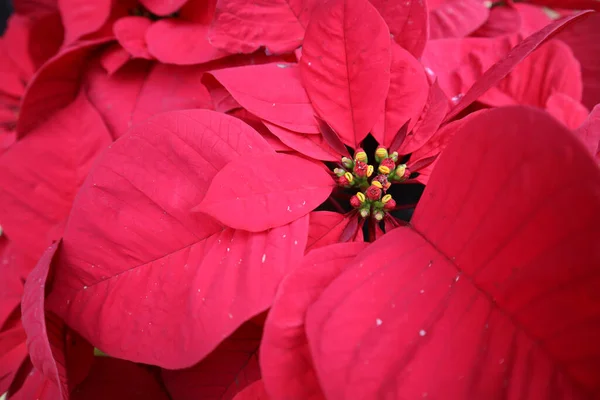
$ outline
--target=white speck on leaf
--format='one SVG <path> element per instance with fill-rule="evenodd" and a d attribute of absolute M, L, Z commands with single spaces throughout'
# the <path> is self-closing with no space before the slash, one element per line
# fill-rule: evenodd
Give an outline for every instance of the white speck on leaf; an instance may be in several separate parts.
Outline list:
<path fill-rule="evenodd" d="M 377 318 L 376 321 L 376 325 L 378 326 L 382 325 L 383 321 L 381 319 Z"/>
<path fill-rule="evenodd" d="M 283 233 L 282 238 L 286 238 L 286 236 L 288 235 L 284 234 Z"/>
<path fill-rule="evenodd" d="M 230 252 L 230 248 L 229 247 L 225 250 L 228 252 Z"/>
<path fill-rule="evenodd" d="M 289 212 L 293 211 L 292 210 L 290 206 L 288 204 L 287 211 Z"/>
<path fill-rule="evenodd" d="M 83 288 L 84 290 L 88 290 L 86 289 L 89 287 L 85 286 Z"/>
<path fill-rule="evenodd" d="M 505 358 L 501 358 L 499 361 L 499 364 L 503 364 L 505 360 L 503 359 Z"/>
<path fill-rule="evenodd" d="M 308 62 L 308 66 L 311 66 L 311 62 Z"/>
<path fill-rule="evenodd" d="M 423 290 L 422 288 L 420 291 L 420 294 L 424 294 L 425 292 L 424 288 Z"/>
<path fill-rule="evenodd" d="M 428 333 L 424 330 L 422 328 L 419 332 L 419 335 L 422 337 L 426 335 Z"/>
<path fill-rule="evenodd" d="M 294 245 L 297 245 L 298 243 L 298 242 L 296 239 L 294 242 Z"/>
<path fill-rule="evenodd" d="M 276 105 L 276 103 L 272 103 L 272 107 L 275 107 Z"/>
<path fill-rule="evenodd" d="M 228 317 L 231 319 L 233 319 L 233 315 L 230 313 L 229 312 Z"/>
<path fill-rule="evenodd" d="M 458 282 L 460 278 L 460 275 L 457 275 L 455 278 L 455 282 Z"/>
<path fill-rule="evenodd" d="M 266 254 L 263 254 L 262 259 L 262 263 L 265 263 L 266 259 Z"/>

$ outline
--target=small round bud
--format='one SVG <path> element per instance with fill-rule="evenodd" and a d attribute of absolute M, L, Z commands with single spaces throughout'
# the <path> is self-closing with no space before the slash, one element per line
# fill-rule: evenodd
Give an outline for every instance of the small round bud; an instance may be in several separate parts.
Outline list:
<path fill-rule="evenodd" d="M 375 153 L 375 157 L 377 162 L 379 162 L 384 159 L 388 157 L 388 152 L 386 148 L 382 146 L 380 146 L 376 149 Z"/>
<path fill-rule="evenodd" d="M 385 166 L 391 170 L 394 170 L 396 166 L 396 165 L 393 159 L 389 158 L 386 158 L 382 160 L 380 164 L 381 166 Z"/>
<path fill-rule="evenodd" d="M 390 199 L 389 201 L 385 202 L 384 206 L 384 210 L 392 210 L 396 207 L 396 203 L 394 199 Z"/>
<path fill-rule="evenodd" d="M 379 182 L 377 183 L 381 184 L 381 187 L 387 190 L 388 187 L 389 189 L 390 184 L 387 176 L 385 175 L 377 175 L 377 176 L 373 178 L 372 184 L 374 184 L 374 182 Z"/>
<path fill-rule="evenodd" d="M 382 193 L 381 188 L 378 187 L 374 185 L 373 185 L 366 189 L 365 196 L 370 200 L 375 201 L 380 199 Z"/>
<path fill-rule="evenodd" d="M 350 205 L 354 208 L 360 208 L 362 205 L 363 204 L 358 197 L 358 196 L 355 195 L 350 198 Z"/>
<path fill-rule="evenodd" d="M 356 161 L 360 161 L 365 163 L 369 162 L 366 160 L 368 160 L 366 152 L 361 148 L 357 148 L 355 153 L 354 158 Z"/>
<path fill-rule="evenodd" d="M 349 183 L 352 183 L 354 179 L 353 174 L 349 172 L 345 172 L 344 176 Z"/>
<path fill-rule="evenodd" d="M 405 165 L 407 164 L 401 164 L 396 167 L 396 168 L 394 172 L 394 180 L 397 181 L 401 182 L 405 180 L 409 177 L 411 173 L 410 169 Z"/>
<path fill-rule="evenodd" d="M 385 204 L 389 202 L 391 199 L 392 201 L 392 196 L 390 194 L 386 194 L 381 200 L 381 202 Z"/>
<path fill-rule="evenodd" d="M 367 176 L 369 164 L 368 166 L 365 162 L 358 161 L 355 163 L 354 170 L 353 168 L 354 174 L 358 177 L 363 177 Z"/>
<path fill-rule="evenodd" d="M 360 209 L 360 214 L 362 218 L 367 218 L 370 214 L 370 209 L 368 208 L 364 208 Z"/>
<path fill-rule="evenodd" d="M 335 168 L 334 170 L 334 174 L 339 177 L 344 175 L 347 172 L 343 169 L 341 168 Z"/>
<path fill-rule="evenodd" d="M 367 175 L 365 176 L 369 177 L 373 174 L 374 170 L 374 169 L 373 165 L 368 165 L 367 171 Z"/>
<path fill-rule="evenodd" d="M 343 175 L 339 177 L 337 181 L 338 185 L 344 187 L 351 187 L 351 182 L 349 181 L 348 180 L 345 175 Z"/>
<path fill-rule="evenodd" d="M 389 155 L 389 159 L 390 158 L 395 162 L 397 162 L 399 158 L 399 156 L 398 152 L 394 151 L 393 153 Z"/>
<path fill-rule="evenodd" d="M 342 159 L 341 161 L 343 166 L 348 169 L 352 169 L 354 165 L 354 161 L 351 159 L 347 157 L 342 157 Z"/>
<path fill-rule="evenodd" d="M 366 201 L 366 197 L 365 196 L 362 192 L 358 192 L 357 194 L 356 192 L 356 197 L 361 201 L 359 202 L 364 203 Z"/>
<path fill-rule="evenodd" d="M 380 221 L 384 218 L 385 214 L 383 211 L 379 210 L 378 210 L 373 213 L 373 218 L 378 221 Z"/>
<path fill-rule="evenodd" d="M 378 181 L 374 180 L 371 184 L 371 185 L 376 187 L 380 189 L 384 188 L 383 187 L 382 183 Z"/>

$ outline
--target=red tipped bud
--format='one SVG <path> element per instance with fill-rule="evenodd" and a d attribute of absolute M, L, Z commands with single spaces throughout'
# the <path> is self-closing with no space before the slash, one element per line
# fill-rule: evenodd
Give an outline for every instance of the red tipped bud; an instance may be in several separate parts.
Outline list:
<path fill-rule="evenodd" d="M 354 157 L 355 161 L 360 161 L 366 163 L 368 162 L 368 160 L 366 152 L 361 148 L 357 148 Z"/>
<path fill-rule="evenodd" d="M 390 199 L 390 200 L 384 203 L 384 210 L 392 210 L 396 207 L 396 203 L 394 199 Z"/>
<path fill-rule="evenodd" d="M 378 175 L 372 180 L 372 184 L 375 184 L 375 182 L 379 183 L 381 185 L 380 187 L 386 190 L 389 188 L 390 184 L 386 175 Z"/>
<path fill-rule="evenodd" d="M 351 197 L 350 202 L 351 206 L 354 208 L 359 208 L 361 207 L 363 203 L 360 200 L 356 195 L 355 195 Z"/>
<path fill-rule="evenodd" d="M 357 161 L 355 164 L 354 169 L 353 168 L 354 174 L 358 177 L 363 177 L 367 176 L 368 170 L 369 165 L 361 161 Z"/>
<path fill-rule="evenodd" d="M 352 185 L 351 181 L 348 180 L 346 175 L 343 175 L 339 177 L 337 181 L 338 185 L 342 186 L 343 187 L 351 187 Z"/>
<path fill-rule="evenodd" d="M 342 159 L 341 161 L 343 166 L 348 169 L 352 169 L 354 165 L 354 161 L 351 159 L 347 157 L 342 157 Z"/>
<path fill-rule="evenodd" d="M 380 166 L 384 166 L 390 169 L 390 170 L 394 170 L 396 166 L 394 160 L 391 159 L 391 158 L 387 158 L 381 161 Z"/>
<path fill-rule="evenodd" d="M 380 188 L 375 185 L 371 185 L 365 192 L 365 196 L 369 199 L 373 201 L 379 200 L 381 196 L 382 191 L 381 188 Z"/>

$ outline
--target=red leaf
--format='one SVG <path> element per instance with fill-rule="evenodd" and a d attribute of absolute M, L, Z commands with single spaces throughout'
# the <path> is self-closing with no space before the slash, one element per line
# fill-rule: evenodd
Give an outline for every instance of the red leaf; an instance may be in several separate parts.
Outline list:
<path fill-rule="evenodd" d="M 361 253 L 327 288 L 307 310 L 306 329 L 311 355 L 324 392 L 328 398 L 377 398 L 384 393 L 389 398 L 552 398 L 593 398 L 598 389 L 600 297 L 598 289 L 600 256 L 597 244 L 600 231 L 600 171 L 571 133 L 543 112 L 525 108 L 515 107 L 492 110 L 466 123 L 443 154 L 412 219 L 413 228 L 396 228 Z M 570 209 L 569 218 L 556 218 L 566 209 Z M 577 207 L 572 207 L 573 196 L 578 197 Z M 267 323 L 265 343 L 270 330 Z"/>
<path fill-rule="evenodd" d="M 417 58 L 421 57 L 427 41 L 429 22 L 427 6 L 424 1 L 415 1 L 411 0 L 405 1 L 371 0 L 370 1 L 380 13 L 389 27 L 393 40 Z"/>
<path fill-rule="evenodd" d="M 575 134 L 581 139 L 586 147 L 595 158 L 600 161 L 600 105 L 597 105 L 591 112 L 588 117 L 583 123 L 582 125 L 575 130 Z"/>
<path fill-rule="evenodd" d="M 45 377 L 45 375 L 34 367 L 28 374 L 23 384 L 16 392 L 10 391 L 10 400 L 29 400 L 33 399 L 46 400 L 57 400 L 62 398 L 58 387 Z"/>
<path fill-rule="evenodd" d="M 205 110 L 191 110 L 164 113 L 136 126 L 112 145 L 95 165 L 77 196 L 66 227 L 52 291 L 46 304 L 91 343 L 109 355 L 168 368 L 184 368 L 196 364 L 245 321 L 269 307 L 280 280 L 302 258 L 308 230 L 308 217 L 303 218 L 289 225 L 256 234 L 225 228 L 204 214 L 191 212 L 192 208 L 201 202 L 215 174 L 232 160 L 258 154 L 272 154 L 273 150 L 255 131 L 234 117 Z"/>
<path fill-rule="evenodd" d="M 240 105 L 260 118 L 296 132 L 311 133 L 319 133 L 312 106 L 300 79 L 299 69 L 296 65 L 285 63 L 271 63 L 260 65 L 253 65 L 222 69 L 210 72 L 229 92 Z"/>
<path fill-rule="evenodd" d="M 113 30 L 117 40 L 122 47 L 130 53 L 132 57 L 139 58 L 152 59 L 151 55 L 148 51 L 148 46 L 145 38 L 147 29 L 152 25 L 152 22 L 147 18 L 139 16 L 131 16 L 118 19 L 113 25 Z"/>
<path fill-rule="evenodd" d="M 58 112 L 0 155 L 0 168 L 3 172 L 0 176 L 0 218 L 5 232 L 23 252 L 35 258 L 39 257 L 59 232 L 55 231 L 68 215 L 76 192 L 86 176 L 97 154 L 111 143 L 111 138 L 99 115 L 82 92 L 75 101 Z"/>
<path fill-rule="evenodd" d="M 317 120 L 318 124 L 322 137 L 326 143 L 340 155 L 343 156 L 351 157 L 350 153 L 344 144 L 340 139 L 333 129 L 323 120 L 316 116 L 315 117 Z"/>
<path fill-rule="evenodd" d="M 83 65 L 90 52 L 108 40 L 106 39 L 94 40 L 96 41 L 81 42 L 76 46 L 65 49 L 47 62 L 36 74 L 30 83 L 22 100 L 17 128 L 19 139 L 52 115 L 57 110 L 71 103 L 75 98 L 79 90 L 80 76 L 83 70 Z"/>
<path fill-rule="evenodd" d="M 540 45 L 571 24 L 584 20 L 590 16 L 590 11 L 585 11 L 574 15 L 554 22 L 524 40 L 511 50 L 507 56 L 495 64 L 484 73 L 473 85 L 454 107 L 450 111 L 446 117 L 445 121 L 448 121 L 456 116 L 474 101 L 476 100 L 490 88 L 494 86 L 514 69 L 517 64 L 530 54 Z"/>
<path fill-rule="evenodd" d="M 134 400 L 138 399 L 151 400 L 168 400 L 169 396 L 165 392 L 155 375 L 145 367 L 141 365 L 137 365 L 129 361 L 106 357 L 95 357 L 93 365 L 89 375 L 73 392 L 70 397 L 74 400 L 102 400 L 106 399 L 125 400 Z"/>
<path fill-rule="evenodd" d="M 593 13 L 586 18 L 570 26 L 559 34 L 557 38 L 568 44 L 581 66 L 581 73 L 583 81 L 583 104 L 590 109 L 600 102 L 600 36 L 597 27 L 600 22 L 600 13 Z M 600 10 L 597 5 L 597 10 Z"/>
<path fill-rule="evenodd" d="M 121 45 L 117 43 L 113 43 L 112 45 L 105 49 L 102 53 L 100 57 L 100 63 L 104 69 L 109 75 L 113 74 L 126 64 L 132 57 Z"/>
<path fill-rule="evenodd" d="M 101 28 L 108 19 L 111 11 L 112 4 L 112 0 L 100 0 L 92 2 L 85 0 L 58 0 L 58 4 L 65 29 L 65 36 L 64 45 L 66 46 L 86 35 L 95 32 Z"/>
<path fill-rule="evenodd" d="M 315 211 L 310 214 L 308 240 L 306 248 L 306 252 L 332 244 L 341 242 L 341 236 L 345 229 L 356 219 L 354 215 L 327 211 Z"/>
<path fill-rule="evenodd" d="M 327 142 L 322 135 L 307 134 L 297 133 L 270 123 L 264 122 L 268 129 L 286 145 L 304 155 L 317 160 L 330 161 L 339 161 L 341 156 L 338 151 L 334 150 Z"/>
<path fill-rule="evenodd" d="M 195 0 L 170 0 L 166 2 L 162 0 L 139 0 L 142 5 L 147 9 L 154 14 L 158 16 L 167 16 L 178 11 L 186 2 Z"/>
<path fill-rule="evenodd" d="M 374 7 L 366 0 L 332 0 L 318 6 L 313 12 L 303 45 L 300 66 L 301 78 L 314 108 L 319 116 L 328 123 L 344 143 L 354 147 L 363 140 L 376 122 L 384 106 L 390 83 L 390 64 L 391 60 L 389 31 L 385 22 Z"/>
<path fill-rule="evenodd" d="M 267 154 L 234 159 L 216 174 L 203 200 L 194 210 L 208 214 L 227 226 L 252 232 L 259 232 L 287 224 L 309 213 L 327 199 L 335 184 L 330 175 L 317 165 L 295 156 L 284 154 Z"/>
<path fill-rule="evenodd" d="M 262 380 L 258 380 L 250 385 L 240 392 L 235 396 L 234 400 L 269 400 L 270 398 L 266 392 Z"/>
<path fill-rule="evenodd" d="M 281 284 L 266 322 L 260 353 L 261 367 L 265 388 L 274 399 L 324 399 L 311 359 L 310 351 L 305 333 L 304 324 L 307 307 L 318 298 L 322 292 L 360 251 L 366 248 L 366 243 L 338 243 L 312 251 L 306 256 L 302 266 L 292 272 Z"/>
<path fill-rule="evenodd" d="M 242 0 L 218 0 L 217 5 L 217 11 L 209 33 L 211 43 L 217 47 L 224 49 L 232 53 L 250 53 L 264 46 L 272 53 L 285 53 L 295 49 L 301 45 L 310 14 L 316 0 L 263 0 L 250 3 Z"/>
<path fill-rule="evenodd" d="M 491 8 L 487 19 L 484 24 L 479 27 L 476 31 L 470 35 L 474 37 L 493 37 L 505 35 L 511 35 L 519 33 L 522 23 L 519 11 L 516 7 L 499 5 Z"/>
<path fill-rule="evenodd" d="M 435 39 L 456 37 L 458 38 L 465 37 L 476 30 L 485 23 L 488 17 L 489 11 L 483 1 L 477 0 L 443 0 L 439 1 L 428 2 L 430 9 L 429 15 L 430 31 L 429 39 Z"/>
<path fill-rule="evenodd" d="M 263 328 L 249 322 L 243 325 L 224 341 L 211 353 L 204 359 L 193 367 L 181 370 L 162 370 L 162 377 L 166 387 L 172 397 L 179 400 L 194 400 L 198 399 L 213 400 L 230 400 L 251 383 L 260 378 L 260 372 L 257 355 Z"/>
<path fill-rule="evenodd" d="M 562 93 L 555 93 L 549 97 L 546 103 L 546 108 L 548 112 L 568 127 L 573 130 L 579 127 L 587 119 L 589 112 L 581 103 Z"/>
<path fill-rule="evenodd" d="M 379 143 L 387 147 L 392 143 L 394 137 L 400 128 L 409 120 L 416 122 L 422 111 L 428 97 L 429 83 L 422 65 L 409 53 L 398 45 L 392 44 L 391 76 L 389 92 L 385 102 L 384 112 L 372 129 L 371 133 Z"/>

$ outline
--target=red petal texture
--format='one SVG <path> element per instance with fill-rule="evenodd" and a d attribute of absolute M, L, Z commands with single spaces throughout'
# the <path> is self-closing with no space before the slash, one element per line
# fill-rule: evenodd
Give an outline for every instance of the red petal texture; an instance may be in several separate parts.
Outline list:
<path fill-rule="evenodd" d="M 112 5 L 112 0 L 99 0 L 91 2 L 87 0 L 58 0 L 58 4 L 65 29 L 65 46 L 71 44 L 81 37 L 99 30 L 109 17 Z"/>
<path fill-rule="evenodd" d="M 110 75 L 114 73 L 126 64 L 132 57 L 119 43 L 114 43 L 104 50 L 101 55 L 100 62 L 105 71 Z"/>
<path fill-rule="evenodd" d="M 319 116 L 330 125 L 344 143 L 354 147 L 363 140 L 376 122 L 384 106 L 390 83 L 390 70 L 391 56 L 389 31 L 385 22 L 374 7 L 366 0 L 331 0 L 321 4 L 313 11 L 303 44 L 300 68 L 302 81 L 314 108 Z"/>
<path fill-rule="evenodd" d="M 581 66 L 581 73 L 583 81 L 583 96 L 582 101 L 585 106 L 591 109 L 600 102 L 600 34 L 597 28 L 600 21 L 600 13 L 594 13 L 587 18 L 569 27 L 559 34 L 557 38 L 568 44 Z"/>
<path fill-rule="evenodd" d="M 108 355 L 169 368 L 184 368 L 196 364 L 245 321 L 269 307 L 276 288 L 283 276 L 298 263 L 304 251 L 308 229 L 308 217 L 303 218 L 285 226 L 256 234 L 225 228 L 204 214 L 191 212 L 192 208 L 201 202 L 216 173 L 232 160 L 256 154 L 272 154 L 273 150 L 254 130 L 233 117 L 205 110 L 192 110 L 163 113 L 137 125 L 110 147 L 97 162 L 77 196 L 65 230 L 62 249 L 56 262 L 56 274 L 52 291 L 47 300 L 47 307 L 65 319 L 66 323 Z"/>
<path fill-rule="evenodd" d="M 294 150 L 287 146 L 279 139 L 275 135 L 269 131 L 263 122 L 256 116 L 250 113 L 246 109 L 238 108 L 229 113 L 229 115 L 232 115 L 240 119 L 245 122 L 257 131 L 269 144 L 275 151 L 282 152 L 293 152 Z"/>
<path fill-rule="evenodd" d="M 62 398 L 58 387 L 48 380 L 42 372 L 34 368 L 28 374 L 22 386 L 15 392 L 11 391 L 10 398 L 12 400 L 28 400 L 32 399 L 47 400 L 57 400 Z"/>
<path fill-rule="evenodd" d="M 329 145 L 322 135 L 316 134 L 305 134 L 293 132 L 287 129 L 272 124 L 265 121 L 265 124 L 270 131 L 286 145 L 300 153 L 306 156 L 317 160 L 330 161 L 340 161 L 340 154 Z"/>
<path fill-rule="evenodd" d="M 381 117 L 373 127 L 371 133 L 379 143 L 389 147 L 398 130 L 410 119 L 414 124 L 420 115 L 427 100 L 429 91 L 429 83 L 422 65 L 408 52 L 398 45 L 392 44 L 392 51 L 391 72 L 389 93 L 386 98 L 384 112 Z"/>
<path fill-rule="evenodd" d="M 68 215 L 76 192 L 86 176 L 97 154 L 107 146 L 112 140 L 99 115 L 82 93 L 74 102 L 58 112 L 0 155 L 0 168 L 3 172 L 0 176 L 0 216 L 5 233 L 10 236 L 23 251 L 37 259 L 59 232 L 54 231 Z"/>
<path fill-rule="evenodd" d="M 227 90 L 240 105 L 260 118 L 293 131 L 307 133 L 319 133 L 314 116 L 314 110 L 302 84 L 299 69 L 296 65 L 287 63 L 270 63 L 268 64 L 246 66 L 222 69 L 210 72 Z"/>
<path fill-rule="evenodd" d="M 589 112 L 581 103 L 562 93 L 555 93 L 549 97 L 546 103 L 546 108 L 548 112 L 570 129 L 576 129 L 587 119 Z"/>
<path fill-rule="evenodd" d="M 241 158 L 232 161 L 217 173 L 200 205 L 195 209 L 213 217 L 228 227 L 254 232 L 259 232 L 288 224 L 295 220 L 308 214 L 329 197 L 335 183 L 329 174 L 322 168 L 302 158 L 285 154 L 265 154 Z"/>
<path fill-rule="evenodd" d="M 171 0 L 167 1 L 161 0 L 140 0 L 140 3 L 147 9 L 154 14 L 160 16 L 166 16 L 175 12 L 179 10 L 186 2 L 195 0 Z"/>
<path fill-rule="evenodd" d="M 52 12 L 57 10 L 57 0 L 21 0 L 14 2 L 13 7 L 18 14 L 32 14 L 44 12 Z"/>
<path fill-rule="evenodd" d="M 93 41 L 83 42 L 73 47 L 67 48 L 52 58 L 38 71 L 29 85 L 22 101 L 17 128 L 18 136 L 22 137 L 50 116 L 57 110 L 66 106 L 74 100 L 79 90 L 80 79 L 84 63 L 90 52 L 108 40 L 100 39 Z"/>
<path fill-rule="evenodd" d="M 304 326 L 307 308 L 318 299 L 324 289 L 340 274 L 359 252 L 368 246 L 364 243 L 338 243 L 312 251 L 306 256 L 302 266 L 291 273 L 281 284 L 265 324 L 265 330 L 260 351 L 261 368 L 266 392 L 274 399 L 302 399 L 309 400 L 325 399 L 312 362 Z"/>
<path fill-rule="evenodd" d="M 105 357 L 95 357 L 93 365 L 89 375 L 71 394 L 71 399 L 76 400 L 103 400 L 107 399 L 124 400 L 166 400 L 170 399 L 153 373 L 143 366 L 128 361 Z"/>
<path fill-rule="evenodd" d="M 553 21 L 543 8 L 525 3 L 513 3 L 512 7 L 516 9 L 519 13 L 520 19 L 521 21 L 520 32 L 523 37 L 526 37 L 540 30 Z"/>
<path fill-rule="evenodd" d="M 335 212 L 325 211 L 315 211 L 310 214 L 308 240 L 306 248 L 306 252 L 332 244 L 341 242 L 341 236 L 344 231 L 352 221 L 352 216 L 347 214 L 343 214 Z"/>
<path fill-rule="evenodd" d="M 285 53 L 295 49 L 301 45 L 312 8 L 317 4 L 317 0 L 262 0 L 251 2 L 240 0 L 218 0 L 216 14 L 209 33 L 210 42 L 215 46 L 232 53 L 250 53 L 264 46 L 272 53 Z"/>
<path fill-rule="evenodd" d="M 130 17 L 119 18 L 113 25 L 113 30 L 116 38 L 120 45 L 133 57 L 151 59 L 152 57 L 148 51 L 148 46 L 145 38 L 147 29 L 152 25 L 152 22 L 147 18 L 139 16 L 128 16 Z"/>
<path fill-rule="evenodd" d="M 585 146 L 596 159 L 600 161 L 600 105 L 597 105 L 591 112 L 588 117 L 583 123 L 582 125 L 575 130 L 576 136 L 583 140 Z"/>
<path fill-rule="evenodd" d="M 539 31 L 525 39 L 511 50 L 508 55 L 488 69 L 473 85 L 454 107 L 450 111 L 446 117 L 446 122 L 456 116 L 473 102 L 507 75 L 514 69 L 517 64 L 530 54 L 540 45 L 571 24 L 578 23 L 590 17 L 591 12 L 585 11 L 575 15 L 556 21 Z"/>
<path fill-rule="evenodd" d="M 510 35 L 519 33 L 522 23 L 519 12 L 515 7 L 499 5 L 494 7 L 489 10 L 489 14 L 484 24 L 479 27 L 476 31 L 470 35 L 474 37 L 493 37 L 505 35 Z"/>
<path fill-rule="evenodd" d="M 417 58 L 421 56 L 425 47 L 428 37 L 428 33 L 429 23 L 427 5 L 424 1 L 412 0 L 405 1 L 373 0 L 369 0 L 379 12 L 389 27 L 393 40 Z"/>
<path fill-rule="evenodd" d="M 428 38 L 435 39 L 456 37 L 458 38 L 466 36 L 473 32 L 487 21 L 489 10 L 485 5 L 483 1 L 477 0 L 438 0 L 438 1 L 427 2 L 430 9 L 429 16 L 430 33 Z"/>
<path fill-rule="evenodd" d="M 257 355 L 263 329 L 248 321 L 220 344 L 217 348 L 198 364 L 190 368 L 181 370 L 162 370 L 162 378 L 172 398 L 180 400 L 194 400 L 198 399 L 213 400 L 231 400 L 238 393 L 251 383 L 261 378 Z"/>
<path fill-rule="evenodd" d="M 267 394 L 264 387 L 262 380 L 260 380 L 253 383 L 247 387 L 235 396 L 233 400 L 268 400 L 271 398 Z"/>
<path fill-rule="evenodd" d="M 600 171 L 571 132 L 539 110 L 517 107 L 492 110 L 464 124 L 440 160 L 409 226 L 392 230 L 356 257 L 307 310 L 306 325 L 308 344 L 326 398 L 408 398 L 497 399 L 594 398 L 598 393 L 599 345 L 597 339 L 600 317 L 599 273 L 600 255 L 597 244 L 600 233 Z M 571 210 L 568 218 L 556 218 L 566 209 Z M 571 207 L 574 194 L 578 198 L 577 207 Z M 267 323 L 265 341 L 270 333 Z"/>

